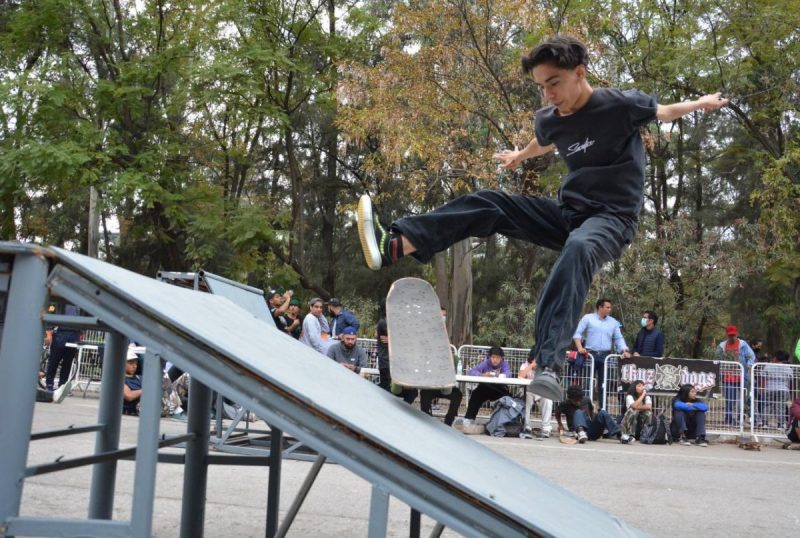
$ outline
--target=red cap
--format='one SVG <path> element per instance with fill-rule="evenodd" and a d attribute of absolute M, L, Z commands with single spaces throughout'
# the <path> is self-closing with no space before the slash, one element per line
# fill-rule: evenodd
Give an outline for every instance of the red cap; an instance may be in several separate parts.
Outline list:
<path fill-rule="evenodd" d="M 728 325 L 730 326 L 726 326 L 726 335 L 731 336 L 738 336 L 738 331 L 737 326 L 733 325 Z"/>

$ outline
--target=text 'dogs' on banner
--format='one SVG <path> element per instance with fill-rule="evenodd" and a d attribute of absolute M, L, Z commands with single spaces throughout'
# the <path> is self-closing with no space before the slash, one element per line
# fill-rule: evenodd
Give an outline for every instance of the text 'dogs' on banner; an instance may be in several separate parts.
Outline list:
<path fill-rule="evenodd" d="M 717 361 L 694 359 L 666 358 L 655 358 L 639 356 L 633 356 L 629 358 L 619 357 L 620 381 L 623 390 L 627 390 L 630 383 L 637 380 L 644 381 L 647 391 L 656 392 L 677 392 L 680 386 L 684 384 L 690 384 L 694 386 L 699 396 L 706 396 L 720 393 L 720 367 Z"/>

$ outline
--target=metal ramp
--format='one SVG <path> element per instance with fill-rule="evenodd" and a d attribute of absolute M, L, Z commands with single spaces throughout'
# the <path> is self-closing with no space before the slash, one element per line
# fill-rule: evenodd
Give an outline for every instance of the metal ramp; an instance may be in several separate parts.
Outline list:
<path fill-rule="evenodd" d="M 319 452 L 320 457 L 279 529 L 277 505 L 280 488 L 280 446 L 271 450 L 268 492 L 267 536 L 283 536 L 324 458 L 331 459 L 373 484 L 369 518 L 369 536 L 385 536 L 390 495 L 465 536 L 639 536 L 639 532 L 581 499 L 421 413 L 278 331 L 223 297 L 181 289 L 65 250 L 0 243 L 0 263 L 10 263 L 12 271 L 0 279 L 0 291 L 6 303 L 4 332 L 0 346 L 0 401 L 3 409 L 15 408 L 15 412 L 0 415 L 0 536 L 149 536 L 151 527 L 158 447 L 186 442 L 181 536 L 202 536 L 205 513 L 206 471 L 214 456 L 208 454 L 210 389 L 216 390 L 249 407 L 276 429 L 285 431 Z M 39 347 L 43 331 L 43 310 L 48 290 L 95 316 L 83 322 L 108 329 L 98 424 L 86 427 L 31 435 Z M 19 516 L 25 477 L 86 464 L 94 465 L 87 519 L 41 518 Z M 136 448 L 122 449 L 118 447 L 126 336 L 146 346 L 143 401 Z M 159 438 L 160 384 L 159 356 L 168 359 L 192 375 L 187 433 L 172 439 Z M 96 435 L 95 455 L 29 468 L 26 464 L 29 443 L 39 438 L 90 432 Z M 136 455 L 135 484 L 130 521 L 111 521 L 117 459 Z M 280 442 L 280 435 L 272 435 L 273 444 Z"/>

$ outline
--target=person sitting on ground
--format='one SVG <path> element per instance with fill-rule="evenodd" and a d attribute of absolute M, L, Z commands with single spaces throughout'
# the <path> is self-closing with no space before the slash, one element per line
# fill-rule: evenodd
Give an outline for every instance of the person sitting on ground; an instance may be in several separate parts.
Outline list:
<path fill-rule="evenodd" d="M 142 392 L 142 381 L 141 376 L 136 374 L 138 367 L 138 356 L 134 350 L 128 348 L 123 391 L 123 414 L 138 416 L 139 412 L 140 400 Z"/>
<path fill-rule="evenodd" d="M 325 317 L 322 315 L 323 305 L 323 301 L 319 298 L 314 298 L 308 303 L 310 311 L 303 320 L 303 326 L 300 341 L 321 353 L 326 354 L 328 349 L 332 343 L 330 339 L 323 338 L 323 328 L 322 321 Z M 327 328 L 327 321 L 325 325 Z"/>
<path fill-rule="evenodd" d="M 344 329 L 351 326 L 357 333 L 360 327 L 360 322 L 352 311 L 345 309 L 339 299 L 335 298 L 331 298 L 328 304 L 329 311 L 332 315 L 332 319 L 330 325 L 330 333 L 332 338 L 339 339 L 343 333 Z"/>
<path fill-rule="evenodd" d="M 643 381 L 637 380 L 630 384 L 625 401 L 626 405 L 626 411 L 623 417 L 621 425 L 621 442 L 625 444 L 636 441 L 635 434 L 642 426 L 650 421 L 652 414 L 652 398 L 648 395 Z"/>
<path fill-rule="evenodd" d="M 584 396 L 583 388 L 579 385 L 570 385 L 567 390 L 566 400 L 557 407 L 555 414 L 559 435 L 563 433 L 564 427 L 561 419 L 562 415 L 566 415 L 567 428 L 576 434 L 579 443 L 584 443 L 588 440 L 597 440 L 607 432 L 609 437 L 619 437 L 620 433 L 619 427 L 614 420 L 605 410 L 600 410 L 595 416 L 593 404 L 590 399 Z"/>
<path fill-rule="evenodd" d="M 289 305 L 284 318 L 286 325 L 285 331 L 294 338 L 299 340 L 302 330 L 302 321 L 300 317 L 300 302 L 298 298 L 293 298 L 289 301 Z"/>
<path fill-rule="evenodd" d="M 335 342 L 327 349 L 327 356 L 357 374 L 361 374 L 361 370 L 367 366 L 367 356 L 364 349 L 356 345 L 357 341 L 356 330 L 352 327 L 346 327 L 341 334 L 340 341 Z"/>
<path fill-rule="evenodd" d="M 787 431 L 787 437 L 791 443 L 800 443 L 800 397 L 792 403 L 790 410 L 790 414 Z"/>
<path fill-rule="evenodd" d="M 689 439 L 694 438 L 697 446 L 707 447 L 705 422 L 708 405 L 697 399 L 697 393 L 693 385 L 685 384 L 680 387 L 678 392 L 672 401 L 672 407 L 673 413 L 671 427 L 673 438 L 678 439 L 681 445 L 689 445 Z"/>
<path fill-rule="evenodd" d="M 659 317 L 653 310 L 648 310 L 643 313 L 640 321 L 641 327 L 634 344 L 633 351 L 633 356 L 658 357 L 664 356 L 664 336 L 660 329 L 656 327 Z"/>
<path fill-rule="evenodd" d="M 479 383 L 477 387 L 471 392 L 464 421 L 464 425 L 470 425 L 475 418 L 481 406 L 488 401 L 494 401 L 509 394 L 508 387 L 504 384 Z M 487 358 L 471 369 L 466 373 L 470 376 L 505 378 L 510 377 L 511 371 L 504 357 L 504 350 L 499 347 L 491 347 L 487 353 Z"/>
<path fill-rule="evenodd" d="M 530 439 L 532 438 L 531 413 L 534 401 L 538 403 L 540 407 L 542 418 L 539 438 L 550 438 L 552 428 L 551 419 L 553 407 L 553 401 L 525 390 L 525 402 L 524 425 L 521 437 Z M 537 366 L 534 355 L 529 353 L 528 360 L 523 362 L 519 370 L 518 377 L 521 379 L 534 379 Z"/>

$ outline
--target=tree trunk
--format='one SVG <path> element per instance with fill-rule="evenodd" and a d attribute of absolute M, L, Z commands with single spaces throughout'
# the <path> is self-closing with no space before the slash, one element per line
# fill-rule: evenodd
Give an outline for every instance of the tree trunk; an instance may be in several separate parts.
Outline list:
<path fill-rule="evenodd" d="M 89 206 L 87 234 L 88 249 L 87 247 L 88 256 L 94 258 L 98 258 L 99 232 L 98 203 L 98 194 L 96 189 L 94 186 L 90 186 Z"/>
<path fill-rule="evenodd" d="M 450 293 L 449 280 L 447 268 L 447 259 L 446 250 L 435 254 L 432 261 L 435 278 L 435 291 L 439 300 L 441 305 L 445 306 L 448 310 L 447 323 L 448 334 L 452 334 L 452 317 L 450 314 Z"/>
<path fill-rule="evenodd" d="M 471 238 L 456 243 L 453 247 L 453 256 L 451 290 L 450 295 L 451 299 L 448 316 L 452 329 L 450 334 L 452 343 L 458 347 L 472 342 L 472 263 Z"/>
<path fill-rule="evenodd" d="M 287 127 L 284 134 L 284 141 L 289 169 L 292 193 L 292 219 L 290 240 L 289 243 L 289 258 L 296 261 L 300 267 L 304 267 L 304 228 L 303 223 L 305 202 L 304 187 L 299 166 L 295 152 L 295 148 L 292 129 Z"/>

